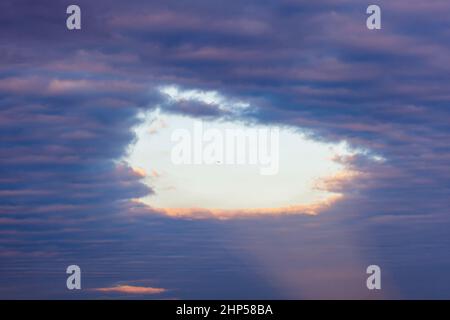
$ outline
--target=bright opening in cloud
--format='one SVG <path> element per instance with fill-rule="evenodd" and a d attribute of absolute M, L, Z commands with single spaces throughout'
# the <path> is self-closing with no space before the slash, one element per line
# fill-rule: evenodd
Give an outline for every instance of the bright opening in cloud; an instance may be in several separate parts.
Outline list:
<path fill-rule="evenodd" d="M 321 181 L 328 181 L 337 177 L 341 179 L 354 177 L 341 162 L 334 161 L 338 157 L 347 156 L 357 153 L 348 147 L 346 143 L 332 144 L 310 140 L 303 134 L 291 128 L 279 128 L 279 138 L 278 161 L 276 174 L 263 175 L 258 163 L 230 164 L 220 161 L 207 164 L 203 163 L 178 164 L 173 162 L 173 152 L 177 142 L 173 141 L 174 132 L 182 130 L 192 135 L 192 159 L 196 151 L 195 134 L 199 119 L 157 111 L 146 115 L 142 125 L 136 128 L 137 141 L 131 146 L 126 160 L 136 171 L 141 173 L 146 184 L 152 187 L 154 194 L 138 200 L 168 215 L 175 216 L 213 216 L 222 218 L 243 215 L 290 213 L 316 214 L 324 207 L 328 206 L 341 197 L 341 194 L 317 187 Z M 218 120 L 202 120 L 202 132 L 213 130 L 224 133 L 228 130 L 246 131 L 250 128 L 258 130 L 273 129 L 263 125 L 251 125 L 240 122 L 230 122 Z M 203 149 L 199 152 L 204 152 L 208 143 L 204 141 Z"/>

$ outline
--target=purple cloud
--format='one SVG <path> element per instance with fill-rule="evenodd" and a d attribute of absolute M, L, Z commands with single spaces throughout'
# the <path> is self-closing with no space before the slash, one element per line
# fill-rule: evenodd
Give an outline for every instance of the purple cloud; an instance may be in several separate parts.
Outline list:
<path fill-rule="evenodd" d="M 0 8 L 0 248 L 1 257 L 0 297 L 21 297 L 34 290 L 23 282 L 17 292 L 7 275 L 15 275 L 14 281 L 20 282 L 20 278 L 51 277 L 38 270 L 56 271 L 71 259 L 80 259 L 94 273 L 112 261 L 119 263 L 112 275 L 90 279 L 93 288 L 104 287 L 121 280 L 121 267 L 128 270 L 127 277 L 147 276 L 145 272 L 133 263 L 152 266 L 151 277 L 161 277 L 161 287 L 177 288 L 183 284 L 170 282 L 171 277 L 181 281 L 178 256 L 192 269 L 193 278 L 203 284 L 196 292 L 189 284 L 179 290 L 186 297 L 201 297 L 212 293 L 205 284 L 208 280 L 223 284 L 223 278 L 212 273 L 202 282 L 201 269 L 193 260 L 202 258 L 211 268 L 248 279 L 251 289 L 242 296 L 259 296 L 257 281 L 234 265 L 225 263 L 214 250 L 233 241 L 224 234 L 236 222 L 182 221 L 162 217 L 131 200 L 153 192 L 132 169 L 119 161 L 135 138 L 132 129 L 139 122 L 138 113 L 167 102 L 154 88 L 165 85 L 176 85 L 187 89 L 216 90 L 224 95 L 249 102 L 255 108 L 238 116 L 243 120 L 291 126 L 307 132 L 312 138 L 332 142 L 345 140 L 353 146 L 382 156 L 386 161 L 375 163 L 364 156 L 340 159 L 361 175 L 350 181 L 333 181 L 326 187 L 344 192 L 345 198 L 318 218 L 319 228 L 311 218 L 275 218 L 277 229 L 259 231 L 243 218 L 242 226 L 250 226 L 248 237 L 236 236 L 243 243 L 251 243 L 255 253 L 262 247 L 261 235 L 279 235 L 281 245 L 293 244 L 286 254 L 306 255 L 301 246 L 325 250 L 332 241 L 342 239 L 361 253 L 354 265 L 338 264 L 352 269 L 378 257 L 395 278 L 402 266 L 410 264 L 409 274 L 419 278 L 425 289 L 421 294 L 404 278 L 398 277 L 399 296 L 449 298 L 450 290 L 440 285 L 433 291 L 430 285 L 447 276 L 444 266 L 450 266 L 448 234 L 442 231 L 449 225 L 450 162 L 449 60 L 450 46 L 448 39 L 450 2 L 441 0 L 424 4 L 420 1 L 377 1 L 383 11 L 383 29 L 375 32 L 365 29 L 365 6 L 353 0 L 301 1 L 249 1 L 242 3 L 199 1 L 78 1 L 83 13 L 82 31 L 73 33 L 65 28 L 66 1 L 1 1 Z M 228 116 L 212 105 L 179 102 L 165 105 L 170 111 L 192 116 L 217 118 Z M 262 251 L 255 264 L 270 290 L 271 276 L 263 273 L 264 266 L 274 267 Z M 215 296 L 233 297 L 234 281 Z M 61 297 L 64 288 L 50 289 L 42 297 Z M 203 237 L 211 235 L 211 230 L 221 230 L 213 234 L 219 243 L 205 243 Z M 312 267 L 293 259 L 292 263 L 307 268 L 301 279 L 307 278 Z M 239 245 L 230 244 L 237 257 L 245 252 Z M 296 229 L 304 232 L 303 244 L 297 244 Z M 273 224 L 270 217 L 257 222 L 264 226 Z M 145 247 L 152 252 L 140 258 L 139 252 Z M 418 257 L 437 262 L 416 263 Z M 319 265 L 322 257 L 314 256 L 310 260 Z M 320 296 L 327 288 L 321 288 L 311 296 Z M 282 237 L 282 228 L 288 229 L 289 237 Z M 176 233 L 187 226 L 191 232 Z M 159 264 L 153 262 L 153 255 L 159 257 Z M 128 264 L 116 262 L 125 257 Z M 53 266 L 44 260 L 52 257 Z M 194 252 L 203 247 L 205 254 Z M 107 254 L 119 248 L 117 255 Z M 91 262 L 98 254 L 99 262 Z M 290 290 L 290 296 L 300 296 Z M 174 245 L 186 241 L 179 248 Z"/>

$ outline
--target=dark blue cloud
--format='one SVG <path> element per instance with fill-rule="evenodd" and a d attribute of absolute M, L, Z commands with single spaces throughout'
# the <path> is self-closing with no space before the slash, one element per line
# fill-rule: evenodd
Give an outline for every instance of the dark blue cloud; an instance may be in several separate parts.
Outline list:
<path fill-rule="evenodd" d="M 337 269 L 354 271 L 377 260 L 388 270 L 392 296 L 449 298 L 449 289 L 439 285 L 435 291 L 431 285 L 448 278 L 444 271 L 450 264 L 448 235 L 444 231 L 449 225 L 450 138 L 448 17 L 450 6 L 447 0 L 424 4 L 420 1 L 378 1 L 383 11 L 383 30 L 372 32 L 365 28 L 365 7 L 356 1 L 248 1 L 244 4 L 225 1 L 77 1 L 82 9 L 82 31 L 70 32 L 65 27 L 65 9 L 70 1 L 22 1 L 1 1 L 0 10 L 0 221 L 1 297 L 70 297 L 63 287 L 65 274 L 59 274 L 71 260 L 87 266 L 88 287 L 108 287 L 123 281 L 137 281 L 171 289 L 164 297 L 244 297 L 325 296 L 330 288 L 299 281 L 299 291 L 283 291 L 272 282 L 289 283 L 276 276 L 290 264 L 304 270 L 315 270 L 333 275 L 330 269 L 317 268 L 323 263 L 335 263 Z M 358 179 L 333 185 L 347 196 L 316 220 L 293 217 L 218 222 L 170 220 L 129 201 L 153 191 L 141 181 L 139 174 L 119 161 L 134 138 L 132 128 L 139 122 L 137 114 L 165 101 L 153 89 L 168 84 L 200 90 L 215 90 L 227 96 L 246 101 L 254 107 L 251 112 L 239 114 L 243 120 L 289 125 L 307 131 L 313 138 L 328 141 L 347 140 L 353 147 L 364 148 L 387 159 L 379 164 L 360 156 L 341 160 L 361 174 Z M 184 102 L 167 106 L 171 111 L 201 117 L 224 117 L 214 106 Z M 269 256 L 278 249 L 272 245 L 265 253 L 263 237 L 276 237 L 286 256 L 303 256 L 311 265 L 290 258 L 275 266 Z M 349 267 L 338 256 L 359 252 L 358 261 Z M 322 252 L 336 249 L 332 256 L 309 256 L 305 250 Z M 239 223 L 249 234 L 232 234 L 229 229 Z M 259 252 L 260 258 L 242 258 L 250 252 Z M 61 278 L 62 288 L 46 284 Z M 353 297 L 368 294 L 355 289 Z M 298 273 L 300 279 L 308 278 L 309 273 Z M 191 277 L 187 281 L 183 275 L 187 268 Z M 359 277 L 342 277 L 351 282 Z M 327 281 L 340 279 L 338 273 Z M 339 289 L 334 296 L 345 295 Z M 419 279 L 411 284 L 408 277 Z M 90 297 L 98 293 L 84 292 Z"/>

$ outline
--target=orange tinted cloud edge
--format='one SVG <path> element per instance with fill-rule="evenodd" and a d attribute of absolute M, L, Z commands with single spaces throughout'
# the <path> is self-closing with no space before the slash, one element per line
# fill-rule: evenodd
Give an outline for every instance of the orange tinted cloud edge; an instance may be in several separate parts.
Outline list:
<path fill-rule="evenodd" d="M 206 219 L 210 218 L 223 220 L 235 218 L 240 218 L 285 215 L 304 215 L 315 216 L 334 205 L 337 202 L 344 198 L 344 194 L 331 191 L 331 189 L 339 189 L 339 187 L 359 177 L 362 173 L 352 170 L 342 170 L 334 175 L 323 178 L 317 181 L 315 188 L 330 192 L 331 193 L 327 198 L 312 203 L 270 208 L 232 209 L 206 208 L 199 207 L 185 208 L 161 208 L 153 207 L 144 202 L 140 199 L 131 200 L 136 203 L 142 204 L 149 208 L 151 212 L 174 218 Z"/>
<path fill-rule="evenodd" d="M 120 285 L 112 287 L 97 288 L 91 289 L 94 291 L 108 293 L 114 293 L 135 294 L 156 294 L 163 293 L 167 291 L 168 290 L 163 288 L 143 287 L 139 286 L 123 285 Z"/>
<path fill-rule="evenodd" d="M 271 208 L 234 209 L 195 208 L 160 208 L 152 207 L 143 202 L 139 199 L 134 199 L 133 202 L 142 204 L 149 208 L 152 214 L 159 214 L 170 217 L 175 218 L 206 219 L 218 219 L 223 220 L 235 218 L 258 217 L 265 216 L 288 215 L 298 215 L 300 214 L 312 216 L 316 216 L 322 211 L 332 206 L 334 203 L 343 198 L 343 194 L 333 194 L 326 199 L 309 204 L 302 204 L 283 207 Z M 143 211 L 139 211 L 136 215 L 141 215 Z"/>

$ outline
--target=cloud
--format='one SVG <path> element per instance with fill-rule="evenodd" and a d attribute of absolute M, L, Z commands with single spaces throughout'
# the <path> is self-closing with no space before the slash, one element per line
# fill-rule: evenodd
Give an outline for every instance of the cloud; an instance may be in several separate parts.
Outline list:
<path fill-rule="evenodd" d="M 266 216 L 293 215 L 310 215 L 314 216 L 332 206 L 338 200 L 342 199 L 343 195 L 339 194 L 329 196 L 327 199 L 304 205 L 294 205 L 286 207 L 274 208 L 237 209 L 216 209 L 194 208 L 154 208 L 150 207 L 148 213 L 151 214 L 159 213 L 174 218 L 208 219 L 212 218 L 217 219 L 224 220 L 236 218 L 254 218 Z"/>
<path fill-rule="evenodd" d="M 178 1 L 77 1 L 82 9 L 82 32 L 70 32 L 64 27 L 65 3 L 52 1 L 0 1 L 0 194 L 0 250 L 3 254 L 0 277 L 0 296 L 8 298 L 36 294 L 35 298 L 64 296 L 65 292 L 43 286 L 33 287 L 32 283 L 54 283 L 45 270 L 58 274 L 66 261 L 79 260 L 101 275 L 106 265 L 118 273 L 126 271 L 132 275 L 142 275 L 141 266 L 150 266 L 167 282 L 184 271 L 184 264 L 200 258 L 207 268 L 190 270 L 204 286 L 188 283 L 184 288 L 187 297 L 220 295 L 234 298 L 229 293 L 255 295 L 273 291 L 269 285 L 262 290 L 257 286 L 271 282 L 278 269 L 266 274 L 266 281 L 252 278 L 257 273 L 245 274 L 240 264 L 215 254 L 226 251 L 217 243 L 230 243 L 226 232 L 216 227 L 236 226 L 234 219 L 217 221 L 168 218 L 131 200 L 154 192 L 132 168 L 118 161 L 135 139 L 133 128 L 141 121 L 137 115 L 166 102 L 157 89 L 169 85 L 201 92 L 218 92 L 255 107 L 238 113 L 240 120 L 298 128 L 314 139 L 327 142 L 346 141 L 353 146 L 383 157 L 384 161 L 369 161 L 371 155 L 342 159 L 350 169 L 361 174 L 349 180 L 341 176 L 322 182 L 322 187 L 335 189 L 346 196 L 312 216 L 275 215 L 253 220 L 241 228 L 253 231 L 227 252 L 236 252 L 251 239 L 261 239 L 262 232 L 253 225 L 275 228 L 272 218 L 280 221 L 278 236 L 283 247 L 291 249 L 286 256 L 306 257 L 308 252 L 327 252 L 327 265 L 339 261 L 339 256 L 326 250 L 331 242 L 340 253 L 340 237 L 334 237 L 337 227 L 359 237 L 344 257 L 353 258 L 351 252 L 361 252 L 368 260 L 379 259 L 392 271 L 407 297 L 448 297 L 448 266 L 450 175 L 449 84 L 450 80 L 449 1 L 443 0 L 425 2 L 417 0 L 377 1 L 383 10 L 382 31 L 370 33 L 365 26 L 365 6 L 355 0 L 298 1 L 282 0 L 236 2 L 199 0 L 186 5 Z M 217 104 L 186 99 L 165 105 L 172 111 L 191 116 L 217 119 L 230 115 Z M 259 272 L 278 248 L 272 247 L 255 265 Z M 314 218 L 323 225 L 313 233 L 303 218 Z M 285 237 L 286 229 L 293 234 L 305 234 L 302 242 Z M 295 271 L 304 262 L 287 260 Z M 228 269 L 242 276 L 235 283 Z M 222 284 L 209 290 L 211 278 Z M 220 271 L 227 275 L 227 281 L 220 281 Z M 143 247 L 155 256 L 142 255 Z M 274 233 L 268 232 L 263 234 L 272 241 Z M 317 256 L 313 263 L 325 265 Z M 208 267 L 210 279 L 202 276 Z M 325 285 L 315 296 L 322 296 Z M 217 239 L 207 244 L 203 239 Z M 205 254 L 196 252 L 200 246 Z"/>
<path fill-rule="evenodd" d="M 113 287 L 99 288 L 92 289 L 92 290 L 104 293 L 121 293 L 125 294 L 142 295 L 149 295 L 160 294 L 166 292 L 167 290 L 162 288 L 144 287 L 140 286 L 124 285 L 118 285 Z"/>

